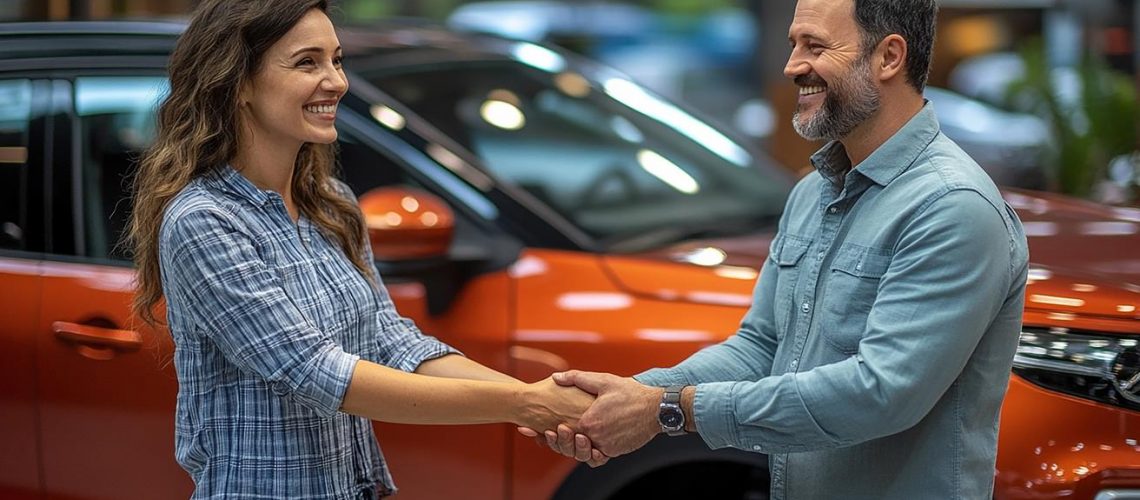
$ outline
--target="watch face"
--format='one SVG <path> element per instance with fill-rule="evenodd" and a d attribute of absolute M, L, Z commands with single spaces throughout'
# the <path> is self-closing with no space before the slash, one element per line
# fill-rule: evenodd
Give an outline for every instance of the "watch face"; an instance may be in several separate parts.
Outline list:
<path fill-rule="evenodd" d="M 683 423 L 683 415 L 679 409 L 671 408 L 663 408 L 659 415 L 659 421 L 662 426 L 666 428 L 679 428 Z"/>

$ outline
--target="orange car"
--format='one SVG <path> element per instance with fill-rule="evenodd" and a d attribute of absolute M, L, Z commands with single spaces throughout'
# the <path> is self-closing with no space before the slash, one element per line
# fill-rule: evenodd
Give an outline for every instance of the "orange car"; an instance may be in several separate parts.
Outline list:
<path fill-rule="evenodd" d="M 338 115 L 342 174 L 361 198 L 382 273 L 401 312 L 474 359 L 529 381 L 570 367 L 626 374 L 672 364 L 736 331 L 792 181 L 760 153 L 612 70 L 536 44 L 393 25 L 377 32 L 342 32 L 352 87 Z M 130 202 L 123 189 L 133 161 L 153 136 L 153 112 L 165 89 L 164 65 L 181 24 L 115 23 L 0 25 L 0 498 L 185 499 L 193 485 L 173 459 L 173 412 L 176 389 L 168 332 L 147 329 L 128 313 L 134 271 L 118 243 Z M 1007 192 L 1027 225 L 1033 262 L 1023 337 L 1003 414 L 995 498 L 1140 498 L 1140 314 L 1139 210 L 1106 208 L 1048 194 Z M 696 436 L 655 440 L 642 450 L 593 471 L 518 436 L 510 426 L 430 427 L 376 425 L 404 498 L 767 498 L 768 474 L 765 456 L 733 450 L 709 451 Z M 662 481 L 686 473 L 693 482 Z"/>

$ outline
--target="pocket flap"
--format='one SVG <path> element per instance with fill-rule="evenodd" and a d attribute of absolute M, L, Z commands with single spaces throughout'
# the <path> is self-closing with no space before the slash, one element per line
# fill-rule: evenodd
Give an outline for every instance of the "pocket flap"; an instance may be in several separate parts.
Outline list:
<path fill-rule="evenodd" d="M 785 237 L 780 247 L 776 260 L 777 264 L 781 266 L 795 266 L 808 249 L 810 242 L 790 237 Z"/>
<path fill-rule="evenodd" d="M 866 248 L 857 250 L 840 252 L 832 262 L 831 269 L 862 278 L 868 278 L 879 279 L 886 272 L 890 264 L 891 256 L 875 253 Z"/>

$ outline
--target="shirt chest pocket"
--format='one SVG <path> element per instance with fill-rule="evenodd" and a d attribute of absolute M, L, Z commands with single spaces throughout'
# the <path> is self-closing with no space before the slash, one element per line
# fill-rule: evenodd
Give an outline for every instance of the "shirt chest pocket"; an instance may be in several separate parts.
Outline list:
<path fill-rule="evenodd" d="M 806 266 L 804 257 L 810 245 L 810 241 L 790 236 L 785 236 L 773 256 L 773 262 L 778 268 L 776 292 L 773 306 L 778 340 L 783 338 L 789 325 L 791 315 L 795 309 L 794 304 L 798 281 Z"/>
<path fill-rule="evenodd" d="M 277 267 L 278 274 L 281 278 L 284 290 L 292 302 L 311 325 L 328 333 L 335 333 L 348 321 L 345 297 L 345 280 L 330 279 L 323 277 L 322 268 L 330 264 L 319 258 L 313 258 L 285 263 Z"/>
<path fill-rule="evenodd" d="M 826 285 L 823 289 L 823 315 L 820 319 L 820 330 L 830 347 L 844 354 L 851 355 L 857 353 L 866 325 L 867 318 L 876 299 L 881 279 L 889 267 L 891 256 L 879 253 L 872 249 L 857 247 L 841 248 L 832 262 Z"/>

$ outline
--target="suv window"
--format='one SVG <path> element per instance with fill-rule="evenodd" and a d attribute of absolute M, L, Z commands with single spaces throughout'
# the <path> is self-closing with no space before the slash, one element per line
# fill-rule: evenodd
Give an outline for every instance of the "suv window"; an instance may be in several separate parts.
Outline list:
<path fill-rule="evenodd" d="M 75 101 L 79 124 L 80 176 L 84 219 L 83 247 L 85 256 L 102 259 L 127 260 L 129 255 L 120 243 L 131 210 L 130 175 L 134 170 L 141 154 L 154 140 L 156 107 L 169 88 L 165 77 L 82 77 L 75 80 Z"/>
<path fill-rule="evenodd" d="M 31 99 L 32 89 L 31 82 L 27 80 L 0 80 L 0 249 L 27 250 L 28 221 L 30 177 L 34 174 L 28 162 L 29 140 L 29 124 L 31 117 Z"/>

